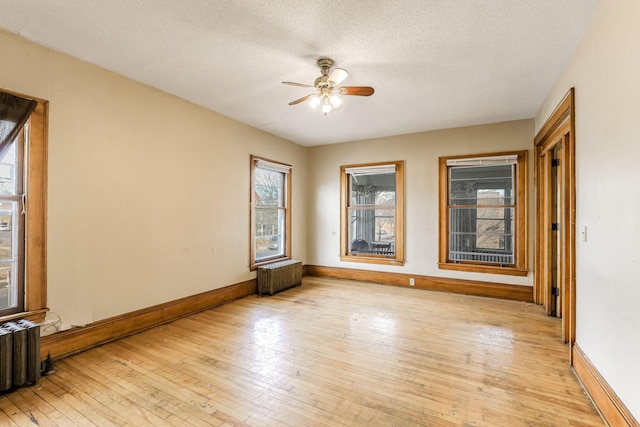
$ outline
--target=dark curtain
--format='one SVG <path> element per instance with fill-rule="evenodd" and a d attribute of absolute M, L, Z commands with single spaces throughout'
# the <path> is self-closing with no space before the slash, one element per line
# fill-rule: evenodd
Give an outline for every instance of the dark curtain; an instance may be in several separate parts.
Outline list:
<path fill-rule="evenodd" d="M 21 130 L 37 105 L 37 101 L 24 98 L 6 93 L 0 92 L 0 159 L 2 159 Z"/>

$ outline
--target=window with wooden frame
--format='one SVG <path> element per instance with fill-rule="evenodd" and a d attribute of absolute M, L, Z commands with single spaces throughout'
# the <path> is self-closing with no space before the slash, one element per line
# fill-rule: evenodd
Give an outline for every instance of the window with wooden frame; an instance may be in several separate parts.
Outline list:
<path fill-rule="evenodd" d="M 46 134 L 47 102 L 6 91 L 0 90 L 0 321 L 20 317 L 39 322 L 43 321 L 46 311 L 46 246 L 45 242 L 46 158 Z"/>
<path fill-rule="evenodd" d="M 439 268 L 446 269 L 523 276 L 527 275 L 527 229 L 526 225 L 527 213 L 527 151 L 440 158 L 440 229 Z"/>
<path fill-rule="evenodd" d="M 404 263 L 403 191 L 404 177 L 403 173 L 404 161 L 341 166 L 341 260 L 348 261 L 400 265 Z"/>
<path fill-rule="evenodd" d="M 250 265 L 252 270 L 263 264 L 291 258 L 291 212 L 290 208 L 291 192 L 291 166 L 251 155 L 251 254 Z"/>

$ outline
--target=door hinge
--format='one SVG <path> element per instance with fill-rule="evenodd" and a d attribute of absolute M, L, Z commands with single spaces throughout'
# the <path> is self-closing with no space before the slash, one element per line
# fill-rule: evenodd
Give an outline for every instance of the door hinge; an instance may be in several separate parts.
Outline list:
<path fill-rule="evenodd" d="M 558 223 L 552 223 L 551 226 L 551 230 L 554 231 L 558 231 L 560 226 L 560 224 Z"/>
<path fill-rule="evenodd" d="M 560 159 L 558 158 L 554 158 L 553 160 L 552 158 L 551 165 L 553 167 L 558 167 L 560 164 Z"/>
<path fill-rule="evenodd" d="M 558 296 L 560 295 L 560 291 L 559 287 L 552 287 L 552 295 L 554 296 Z"/>

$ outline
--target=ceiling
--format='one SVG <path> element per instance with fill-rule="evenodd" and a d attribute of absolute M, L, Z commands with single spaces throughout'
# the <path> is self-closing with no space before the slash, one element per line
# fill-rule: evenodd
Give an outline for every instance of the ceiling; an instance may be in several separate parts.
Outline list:
<path fill-rule="evenodd" d="M 196 0 L 3 0 L 0 4 L 0 27 L 37 43 L 123 75 L 306 147 L 454 127 L 534 117 L 565 65 L 599 4 L 599 0 L 223 0 L 214 1 Z M 326 116 L 304 103 L 289 107 L 288 102 L 314 92 L 308 88 L 283 85 L 282 80 L 311 84 L 321 74 L 316 62 L 319 57 L 333 58 L 336 66 L 348 70 L 349 76 L 342 85 L 373 86 L 376 93 L 370 97 L 344 96 L 344 108 Z"/>

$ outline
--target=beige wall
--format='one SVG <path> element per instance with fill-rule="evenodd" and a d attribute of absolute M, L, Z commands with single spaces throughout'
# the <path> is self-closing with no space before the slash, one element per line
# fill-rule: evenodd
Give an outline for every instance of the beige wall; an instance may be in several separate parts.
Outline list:
<path fill-rule="evenodd" d="M 340 144 L 314 147 L 309 150 L 308 233 L 308 263 L 315 265 L 364 269 L 433 276 L 460 278 L 531 286 L 533 278 L 460 272 L 439 270 L 437 265 L 438 259 L 438 189 L 439 181 L 438 158 L 443 156 L 486 153 L 515 150 L 531 150 L 533 145 L 533 119 L 428 132 Z M 405 160 L 405 252 L 406 262 L 404 266 L 384 266 L 369 264 L 342 262 L 339 257 L 340 231 L 340 165 L 396 160 Z M 530 166 L 529 186 L 531 186 L 533 172 Z"/>
<path fill-rule="evenodd" d="M 638 47 L 640 39 L 640 3 L 636 0 L 603 0 L 575 53 L 536 117 L 536 129 L 540 128 L 570 87 L 575 87 L 576 113 L 576 139 L 577 227 L 587 226 L 587 241 L 577 241 L 576 279 L 577 311 L 577 343 L 638 420 L 640 420 L 640 313 L 638 306 L 640 299 L 640 223 L 639 219 L 640 205 L 640 170 L 637 163 L 640 158 L 640 58 Z"/>
<path fill-rule="evenodd" d="M 249 270 L 249 155 L 256 154 L 293 165 L 293 256 L 306 261 L 305 193 L 307 152 L 301 147 L 102 69 L 35 45 L 6 32 L 0 31 L 0 48 L 3 65 L 0 69 L 0 86 L 5 89 L 50 100 L 48 200 L 48 307 L 62 318 L 63 326 L 79 325 L 254 278 L 256 273 Z"/>

